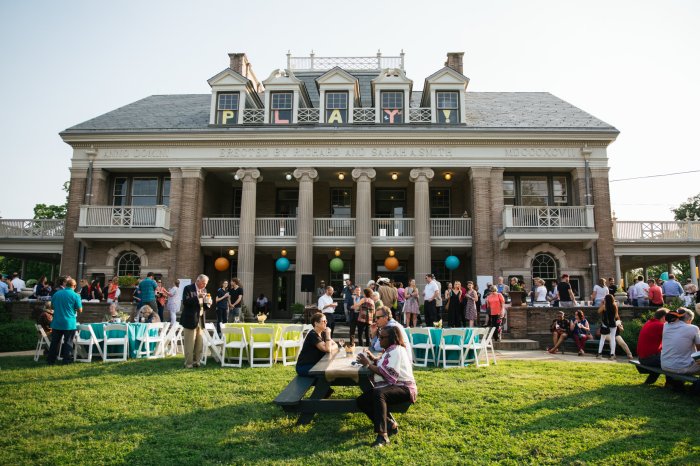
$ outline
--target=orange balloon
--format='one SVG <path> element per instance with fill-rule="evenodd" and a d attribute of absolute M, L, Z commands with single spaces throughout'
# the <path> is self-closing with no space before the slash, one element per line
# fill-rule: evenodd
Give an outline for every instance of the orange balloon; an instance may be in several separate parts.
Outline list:
<path fill-rule="evenodd" d="M 393 271 L 397 269 L 399 266 L 399 262 L 397 258 L 395 257 L 387 257 L 384 262 L 384 266 L 385 266 L 387 270 Z"/>
<path fill-rule="evenodd" d="M 228 259 L 224 257 L 220 257 L 215 260 L 214 266 L 216 270 L 221 272 L 224 271 L 228 270 L 230 264 Z"/>

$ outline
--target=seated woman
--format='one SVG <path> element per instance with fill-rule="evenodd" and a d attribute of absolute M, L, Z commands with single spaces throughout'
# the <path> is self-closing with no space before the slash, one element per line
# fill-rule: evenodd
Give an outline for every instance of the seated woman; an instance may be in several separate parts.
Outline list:
<path fill-rule="evenodd" d="M 550 329 L 553 340 L 553 347 L 546 350 L 550 353 L 554 354 L 559 352 L 558 348 L 561 346 L 569 335 L 570 327 L 569 321 L 565 317 L 565 313 L 562 311 L 557 311 L 557 318 L 553 320 Z M 561 353 L 564 353 L 563 348 Z"/>
<path fill-rule="evenodd" d="M 146 323 L 160 323 L 161 320 L 158 314 L 148 305 L 144 305 L 139 311 L 141 317 L 140 321 Z"/>
<path fill-rule="evenodd" d="M 575 319 L 571 321 L 570 327 L 570 331 L 578 348 L 578 355 L 583 356 L 585 352 L 585 344 L 589 337 L 590 331 L 590 326 L 582 310 L 577 310 L 575 313 Z"/>
<path fill-rule="evenodd" d="M 329 353 L 337 349 L 337 344 L 330 338 L 331 330 L 327 326 L 327 320 L 325 315 L 319 312 L 314 314 L 311 319 L 313 329 L 308 334 L 305 339 L 300 353 L 297 359 L 296 368 L 298 375 L 303 376 L 307 376 L 311 368 L 322 358 L 324 354 Z"/>
<path fill-rule="evenodd" d="M 269 312 L 269 301 L 265 295 L 261 293 L 257 299 L 256 302 L 257 312 L 260 313 L 268 314 Z"/>
<path fill-rule="evenodd" d="M 380 342 L 384 352 L 378 359 L 369 353 L 358 355 L 357 359 L 360 364 L 369 369 L 374 388 L 364 393 L 357 398 L 357 405 L 373 422 L 377 437 L 372 446 L 379 447 L 386 445 L 390 442 L 388 436 L 398 434 L 398 426 L 389 409 L 394 404 L 409 402 L 414 403 L 417 397 L 417 388 L 413 374 L 411 361 L 400 329 L 396 325 L 382 328 L 379 335 Z"/>

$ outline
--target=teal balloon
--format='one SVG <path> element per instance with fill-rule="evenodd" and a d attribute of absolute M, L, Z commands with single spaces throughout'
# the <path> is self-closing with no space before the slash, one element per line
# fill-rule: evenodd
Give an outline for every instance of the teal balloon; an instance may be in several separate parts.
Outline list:
<path fill-rule="evenodd" d="M 668 272 L 663 272 L 662 274 L 661 272 L 660 278 L 665 281 L 669 279 L 669 275 Z"/>
<path fill-rule="evenodd" d="M 334 272 L 338 273 L 343 271 L 344 263 L 342 259 L 336 257 L 331 260 L 329 264 L 329 267 L 332 272 Z"/>
<path fill-rule="evenodd" d="M 446 268 L 450 270 L 454 270 L 458 268 L 460 264 L 460 261 L 457 256 L 451 255 L 445 259 L 445 264 Z"/>
<path fill-rule="evenodd" d="M 285 272 L 289 269 L 290 265 L 290 261 L 286 258 L 284 257 L 280 257 L 282 258 L 277 259 L 275 265 L 277 271 L 281 272 Z"/>

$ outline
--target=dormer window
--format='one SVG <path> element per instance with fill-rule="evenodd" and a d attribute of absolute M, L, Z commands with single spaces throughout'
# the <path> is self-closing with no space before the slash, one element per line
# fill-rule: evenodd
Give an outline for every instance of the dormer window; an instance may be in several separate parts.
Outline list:
<path fill-rule="evenodd" d="M 325 119 L 326 123 L 348 123 L 348 92 L 333 92 L 327 91 L 325 94 Z"/>
<path fill-rule="evenodd" d="M 404 93 L 400 91 L 381 91 L 381 113 L 382 123 L 387 124 L 398 124 L 404 122 Z"/>
<path fill-rule="evenodd" d="M 291 124 L 293 115 L 292 113 L 293 107 L 293 92 L 275 92 L 271 94 L 270 115 L 270 123 L 275 124 Z"/>
<path fill-rule="evenodd" d="M 216 114 L 216 124 L 221 125 L 234 125 L 238 123 L 239 101 L 239 92 L 219 92 L 218 95 Z"/>
<path fill-rule="evenodd" d="M 437 122 L 443 124 L 460 124 L 459 99 L 459 91 L 436 91 L 437 107 Z"/>

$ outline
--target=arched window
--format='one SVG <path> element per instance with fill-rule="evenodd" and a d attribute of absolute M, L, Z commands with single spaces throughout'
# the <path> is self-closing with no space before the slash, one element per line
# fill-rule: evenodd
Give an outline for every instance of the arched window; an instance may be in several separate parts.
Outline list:
<path fill-rule="evenodd" d="M 542 278 L 548 286 L 551 280 L 555 280 L 558 276 L 557 269 L 557 264 L 554 258 L 547 254 L 540 253 L 535 256 L 532 262 L 532 276 Z"/>
<path fill-rule="evenodd" d="M 141 263 L 139 256 L 133 251 L 126 251 L 119 256 L 117 263 L 117 276 L 125 276 L 130 275 L 136 277 L 140 277 Z"/>

